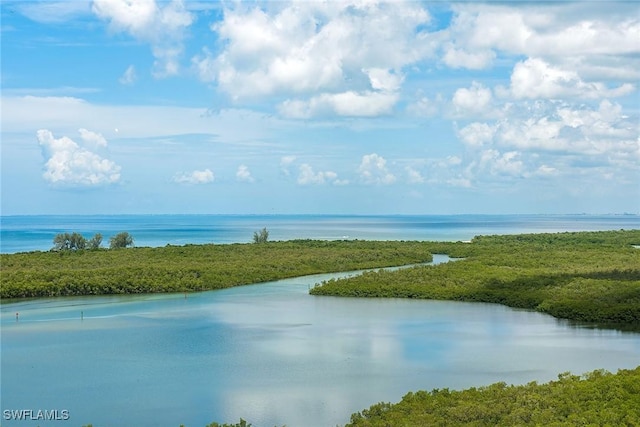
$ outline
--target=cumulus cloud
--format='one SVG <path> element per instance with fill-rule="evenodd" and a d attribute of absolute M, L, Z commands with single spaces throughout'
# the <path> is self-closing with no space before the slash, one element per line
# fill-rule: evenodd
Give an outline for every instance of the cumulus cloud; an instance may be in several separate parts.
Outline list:
<path fill-rule="evenodd" d="M 578 106 L 554 101 L 542 101 L 528 102 L 512 108 L 509 115 L 492 123 L 473 122 L 456 132 L 458 136 L 468 147 L 487 147 L 493 145 L 516 148 L 522 150 L 540 150 L 580 154 L 604 154 L 622 151 L 627 152 L 632 147 L 637 146 L 637 136 L 640 132 L 640 126 L 636 118 L 623 114 L 622 107 L 608 100 L 604 100 L 594 107 L 583 105 Z"/>
<path fill-rule="evenodd" d="M 471 187 L 474 182 L 487 182 L 491 181 L 504 182 L 505 179 L 526 178 L 531 176 L 530 170 L 533 166 L 531 161 L 525 162 L 523 154 L 517 151 L 512 151 L 502 152 L 496 149 L 490 148 L 478 152 L 458 176 L 449 179 L 448 184 L 453 186 L 462 187 Z"/>
<path fill-rule="evenodd" d="M 467 3 L 453 5 L 454 15 L 451 26 L 442 32 L 443 38 L 447 40 L 443 45 L 443 62 L 452 68 L 480 69 L 490 67 L 499 55 L 513 56 L 518 55 L 543 61 L 552 67 L 569 72 L 579 71 L 581 79 L 594 82 L 610 79 L 633 83 L 640 78 L 640 61 L 637 56 L 640 51 L 637 41 L 640 36 L 640 22 L 637 18 L 637 7 L 630 3 L 617 2 L 614 8 L 604 3 L 592 3 L 587 7 L 581 2 L 533 4 Z"/>
<path fill-rule="evenodd" d="M 368 69 L 362 69 L 363 72 L 368 75 L 372 89 L 391 92 L 396 91 L 400 88 L 404 78 L 401 74 L 392 71 L 388 69 L 380 68 L 370 68 Z"/>
<path fill-rule="evenodd" d="M 576 71 L 563 69 L 553 66 L 539 58 L 530 58 L 516 64 L 511 75 L 511 93 L 516 98 L 565 98 L 569 97 L 588 98 L 616 97 L 626 95 L 634 91 L 636 87 L 628 82 L 614 89 L 610 89 L 600 82 L 586 82 L 582 80 Z"/>
<path fill-rule="evenodd" d="M 202 81 L 215 82 L 220 90 L 239 102 L 257 97 L 278 96 L 285 99 L 281 103 L 281 112 L 293 117 L 306 117 L 319 113 L 355 116 L 369 116 L 387 113 L 397 100 L 393 94 L 400 90 L 404 79 L 401 69 L 421 60 L 433 49 L 426 39 L 427 33 L 420 28 L 431 20 L 429 14 L 420 4 L 411 2 L 370 2 L 348 1 L 336 3 L 308 2 L 284 3 L 271 3 L 265 8 L 240 4 L 225 9 L 224 19 L 211 27 L 224 43 L 223 50 L 214 53 L 208 48 L 191 60 Z"/>
<path fill-rule="evenodd" d="M 191 172 L 187 173 L 183 173 L 177 174 L 174 178 L 174 182 L 182 184 L 205 184 L 213 182 L 215 179 L 214 174 L 209 168 L 202 170 L 195 170 Z"/>
<path fill-rule="evenodd" d="M 638 33 L 640 24 L 637 18 L 633 18 L 634 6 L 617 4 L 615 10 L 604 4 L 601 8 L 586 8 L 576 4 L 565 3 L 563 4 L 526 5 L 482 4 L 459 4 L 455 6 L 456 14 L 451 29 L 452 39 L 474 48 L 497 49 L 512 53 L 526 54 L 532 56 L 549 53 L 549 46 L 553 46 L 552 54 L 562 56 L 570 55 L 627 54 L 637 51 L 638 47 L 634 40 Z M 610 13 L 604 14 L 604 9 Z"/>
<path fill-rule="evenodd" d="M 323 94 L 313 97 L 308 100 L 288 100 L 282 103 L 279 107 L 279 111 L 283 116 L 293 118 L 308 118 L 313 116 L 332 115 L 359 117 L 373 117 L 391 113 L 398 98 L 398 94 L 374 92 L 369 91 L 362 93 L 358 93 L 351 91 L 333 94 Z"/>
<path fill-rule="evenodd" d="M 386 168 L 386 159 L 376 153 L 372 153 L 363 156 L 360 164 L 358 170 L 361 179 L 364 183 L 371 184 L 391 184 L 395 182 L 397 178 Z"/>
<path fill-rule="evenodd" d="M 194 19 L 191 13 L 186 10 L 181 0 L 173 0 L 168 3 L 157 4 L 155 0 L 140 0 L 136 1 L 124 0 L 94 0 L 92 7 L 93 12 L 100 18 L 109 22 L 111 30 L 115 32 L 127 32 L 137 39 L 151 45 L 152 52 L 156 60 L 154 64 L 154 73 L 156 77 L 165 77 L 177 74 L 179 70 L 179 58 L 183 51 L 183 40 L 185 36 L 185 29 L 189 27 Z"/>
<path fill-rule="evenodd" d="M 519 176 L 523 174 L 524 168 L 524 164 L 520 158 L 520 152 L 512 151 L 501 153 L 496 150 L 491 149 L 483 152 L 480 157 L 480 162 L 481 166 L 489 169 L 492 174 Z"/>
<path fill-rule="evenodd" d="M 460 88 L 456 90 L 452 98 L 452 102 L 455 114 L 459 116 L 465 116 L 469 115 L 480 116 L 489 116 L 493 114 L 493 110 L 491 105 L 492 101 L 492 93 L 490 89 L 485 87 L 480 83 L 474 81 L 470 88 Z"/>
<path fill-rule="evenodd" d="M 94 132 L 83 128 L 78 130 L 81 137 L 85 143 L 93 145 L 97 147 L 105 147 L 108 145 L 107 141 L 104 136 L 99 133 Z"/>
<path fill-rule="evenodd" d="M 241 182 L 244 182 L 253 183 L 255 180 L 251 174 L 250 170 L 249 169 L 246 165 L 242 164 L 238 168 L 236 172 L 236 179 Z"/>
<path fill-rule="evenodd" d="M 584 173 L 586 169 L 598 172 L 600 176 L 624 176 L 628 173 L 637 173 L 637 166 L 640 162 L 640 125 L 637 117 L 624 115 L 620 105 L 604 99 L 597 106 L 573 105 L 561 102 L 545 101 L 526 102 L 512 111 L 510 117 L 505 117 L 493 123 L 471 123 L 457 132 L 458 136 L 470 149 L 467 154 L 469 161 L 466 167 L 466 179 L 477 179 L 483 175 L 498 177 L 541 178 Z"/>
<path fill-rule="evenodd" d="M 120 166 L 92 151 L 82 146 L 68 137 L 55 138 L 50 130 L 42 129 L 37 132 L 37 138 L 46 159 L 45 166 L 44 179 L 52 184 L 62 186 L 90 187 L 117 183 L 120 179 Z M 80 129 L 82 138 L 102 147 L 106 146 L 106 141 L 100 135 L 84 129 Z"/>
<path fill-rule="evenodd" d="M 607 100 L 603 100 L 596 108 L 586 106 L 576 107 L 562 104 L 558 105 L 547 114 L 539 115 L 534 114 L 527 117 L 499 122 L 496 134 L 497 143 L 530 150 L 549 150 L 588 155 L 606 155 L 610 156 L 620 152 L 637 152 L 637 136 L 640 132 L 640 124 L 635 120 L 623 115 L 620 105 L 614 104 Z"/>
<path fill-rule="evenodd" d="M 457 133 L 459 138 L 468 146 L 475 147 L 479 147 L 492 141 L 495 132 L 495 128 L 485 123 L 474 122 L 461 129 Z"/>
<path fill-rule="evenodd" d="M 312 167 L 308 164 L 305 163 L 299 166 L 299 174 L 297 180 L 298 184 L 303 185 L 318 185 L 322 184 L 329 183 L 336 185 L 343 185 L 347 183 L 347 181 L 341 180 L 338 179 L 338 174 L 332 171 L 321 171 L 315 172 Z"/>

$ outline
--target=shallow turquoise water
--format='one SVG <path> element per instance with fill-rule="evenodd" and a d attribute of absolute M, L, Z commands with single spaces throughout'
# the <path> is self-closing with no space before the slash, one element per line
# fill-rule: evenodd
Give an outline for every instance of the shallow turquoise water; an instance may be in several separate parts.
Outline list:
<path fill-rule="evenodd" d="M 242 417 L 257 427 L 278 425 L 315 427 L 347 423 L 350 414 L 380 401 L 397 401 L 409 390 L 479 386 L 502 380 L 511 383 L 553 380 L 562 371 L 581 373 L 600 368 L 611 370 L 636 367 L 640 360 L 640 334 L 572 327 L 551 317 L 527 311 L 513 310 L 499 305 L 391 299 L 352 299 L 308 296 L 309 286 L 332 276 L 321 275 L 188 295 L 167 295 L 44 299 L 2 306 L 1 409 L 68 409 L 72 421 L 2 422 L 2 426 L 78 426 L 89 423 L 98 426 L 203 426 L 213 421 L 236 422 Z"/>
<path fill-rule="evenodd" d="M 89 239 L 96 233 L 102 233 L 106 247 L 109 237 L 123 231 L 129 232 L 134 238 L 136 246 L 155 246 L 212 243 L 243 243 L 252 241 L 253 232 L 266 227 L 270 232 L 270 240 L 313 239 L 335 240 L 340 239 L 455 241 L 468 240 L 477 235 L 546 232 L 640 229 L 640 216 L 636 215 L 416 215 L 410 216 L 388 215 L 367 216 L 329 215 L 101 215 L 37 216 L 0 216 L 0 252 L 7 253 L 37 250 L 49 250 L 56 234 L 64 232 L 79 232 Z"/>

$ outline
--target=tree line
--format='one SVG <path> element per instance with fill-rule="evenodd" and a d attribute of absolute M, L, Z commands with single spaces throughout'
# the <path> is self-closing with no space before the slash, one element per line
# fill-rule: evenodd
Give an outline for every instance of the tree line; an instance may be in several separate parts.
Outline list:
<path fill-rule="evenodd" d="M 103 237 L 101 233 L 96 233 L 92 238 L 88 239 L 76 232 L 70 233 L 66 232 L 57 234 L 54 238 L 52 251 L 73 251 L 89 249 L 90 250 L 96 250 L 100 248 L 103 240 Z M 109 248 L 113 249 L 126 248 L 134 245 L 133 237 L 127 232 L 121 232 L 109 238 Z"/>
<path fill-rule="evenodd" d="M 431 261 L 431 256 L 423 242 L 322 241 L 296 240 L 261 244 L 195 245 L 155 247 L 136 247 L 125 250 L 67 250 L 10 254 L 0 254 L 2 269 L 2 285 L 0 289 L 0 298 L 11 298 L 173 292 L 191 292 L 209 290 L 312 274 L 374 268 Z"/>
<path fill-rule="evenodd" d="M 102 233 L 97 233 L 89 239 L 76 232 L 66 232 L 57 234 L 54 238 L 52 251 L 72 251 L 89 249 L 90 250 L 96 250 L 100 248 L 103 240 Z M 134 245 L 133 237 L 127 232 L 120 232 L 109 239 L 109 248 L 112 249 L 126 248 Z M 259 244 L 268 242 L 269 236 L 269 231 L 265 228 L 253 233 L 253 243 Z"/>
<path fill-rule="evenodd" d="M 400 402 L 394 404 L 381 402 L 351 416 L 351 420 L 345 427 L 431 426 L 616 426 L 640 426 L 640 366 L 630 370 L 620 370 L 615 374 L 602 370 L 597 370 L 581 376 L 565 373 L 558 375 L 558 380 L 543 384 L 532 382 L 525 385 L 508 385 L 502 382 L 483 387 L 455 391 L 447 389 L 435 389 L 430 392 L 426 391 L 411 392 L 404 396 Z"/>
<path fill-rule="evenodd" d="M 376 271 L 353 277 L 325 282 L 310 291 L 316 295 L 429 299 L 497 303 L 516 308 L 531 309 L 557 317 L 582 322 L 593 322 L 626 329 L 640 330 L 640 250 L 632 247 L 640 242 L 640 230 L 498 236 L 479 236 L 470 243 L 442 242 L 426 243 L 430 253 L 444 253 L 462 260 L 434 266 L 421 266 L 395 271 Z"/>

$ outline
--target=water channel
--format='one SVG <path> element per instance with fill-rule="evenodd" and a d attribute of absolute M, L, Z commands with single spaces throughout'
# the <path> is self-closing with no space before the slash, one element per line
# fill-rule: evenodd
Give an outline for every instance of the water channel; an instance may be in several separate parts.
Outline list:
<path fill-rule="evenodd" d="M 2 421 L 2 426 L 81 426 L 92 422 L 95 427 L 133 425 L 137 426 L 202 427 L 213 421 L 236 422 L 242 417 L 256 426 L 333 426 L 348 422 L 350 414 L 380 401 L 397 401 L 408 391 L 438 388 L 457 389 L 503 381 L 510 383 L 551 380 L 564 370 L 578 374 L 601 368 L 614 371 L 640 364 L 640 334 L 577 327 L 542 314 L 490 304 L 394 299 L 357 299 L 309 296 L 308 289 L 316 283 L 344 273 L 303 277 L 196 294 L 88 297 L 44 299 L 1 305 L 1 410 L 68 410 L 70 421 Z M 434 263 L 447 261 L 445 256 L 434 256 Z"/>

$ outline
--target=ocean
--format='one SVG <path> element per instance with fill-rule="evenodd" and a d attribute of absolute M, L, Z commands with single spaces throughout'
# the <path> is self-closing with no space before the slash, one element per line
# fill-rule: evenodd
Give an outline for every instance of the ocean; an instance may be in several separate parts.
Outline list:
<path fill-rule="evenodd" d="M 103 234 L 103 246 L 108 246 L 109 238 L 123 230 L 133 236 L 135 246 L 157 247 L 166 245 L 247 243 L 252 241 L 254 232 L 267 227 L 270 240 L 315 239 L 328 240 L 353 239 L 380 240 L 461 241 L 469 240 L 478 235 L 633 229 L 640 229 L 640 215 L 406 215 L 380 215 L 364 216 L 342 215 L 76 215 L 62 216 L 37 215 L 33 216 L 0 216 L 0 253 L 10 253 L 36 251 L 46 251 L 52 248 L 55 235 L 64 232 L 78 232 L 88 239 L 97 233 Z"/>

